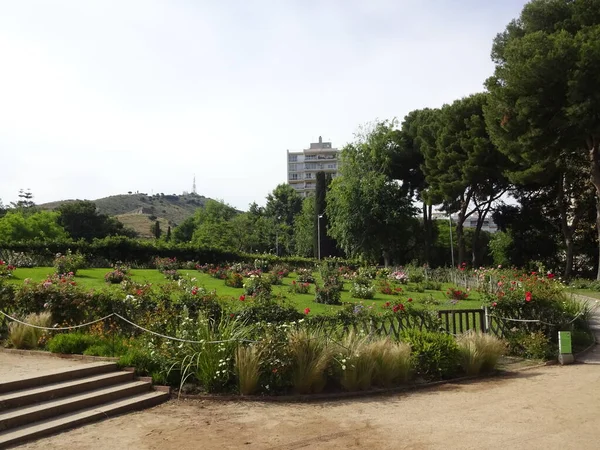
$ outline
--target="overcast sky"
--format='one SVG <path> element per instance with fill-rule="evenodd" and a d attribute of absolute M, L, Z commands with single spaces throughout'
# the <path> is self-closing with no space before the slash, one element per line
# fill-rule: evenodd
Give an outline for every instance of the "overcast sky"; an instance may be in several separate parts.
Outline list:
<path fill-rule="evenodd" d="M 493 71 L 490 52 L 493 37 L 519 14 L 526 0 L 216 0 L 62 1 L 0 0 L 0 199 L 6 204 L 17 199 L 19 188 L 30 188 L 37 203 L 70 198 L 92 199 L 133 191 L 168 194 L 191 190 L 195 173 L 198 194 L 220 199 L 244 211 L 253 200 L 263 205 L 266 194 L 286 179 L 286 150 L 301 150 L 320 136 L 340 148 L 351 140 L 359 125 L 378 119 L 402 118 L 413 109 L 438 106 L 483 89 L 482 83 Z"/>

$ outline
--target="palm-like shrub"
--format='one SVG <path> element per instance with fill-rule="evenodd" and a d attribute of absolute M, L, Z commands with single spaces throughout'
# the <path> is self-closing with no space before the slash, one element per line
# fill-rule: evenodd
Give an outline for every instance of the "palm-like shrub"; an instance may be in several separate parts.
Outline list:
<path fill-rule="evenodd" d="M 323 331 L 319 329 L 310 330 L 306 329 L 298 329 L 290 332 L 288 339 L 288 348 L 291 356 L 292 366 L 291 374 L 294 391 L 300 394 L 318 393 L 322 391 L 326 383 L 326 371 L 332 359 L 332 348 L 328 345 L 326 337 Z"/>
<path fill-rule="evenodd" d="M 468 375 L 477 375 L 481 372 L 489 372 L 495 368 L 498 360 L 505 350 L 505 344 L 498 338 L 489 334 L 469 332 L 459 336 L 457 340 L 460 353 L 460 362 L 463 369 Z"/>
<path fill-rule="evenodd" d="M 33 349 L 37 348 L 41 338 L 45 335 L 45 331 L 40 329 L 31 327 L 17 322 L 11 322 L 8 327 L 10 343 L 16 348 L 21 349 Z M 50 312 L 44 312 L 39 314 L 29 314 L 23 321 L 32 325 L 44 327 L 51 327 L 52 319 Z"/>

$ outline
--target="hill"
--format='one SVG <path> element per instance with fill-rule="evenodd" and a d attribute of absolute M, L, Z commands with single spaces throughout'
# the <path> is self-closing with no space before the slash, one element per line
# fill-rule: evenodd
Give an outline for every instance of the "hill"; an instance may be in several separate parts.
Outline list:
<path fill-rule="evenodd" d="M 149 195 L 141 193 L 134 193 L 130 194 L 118 195 L 92 200 L 97 206 L 99 213 L 114 216 L 126 225 L 131 227 L 143 235 L 148 235 L 150 223 L 158 218 L 166 231 L 166 225 L 176 226 L 195 213 L 197 208 L 204 206 L 208 198 L 195 194 L 171 195 L 159 194 Z M 44 209 L 55 209 L 64 203 L 71 202 L 76 200 L 64 200 L 38 205 Z"/>

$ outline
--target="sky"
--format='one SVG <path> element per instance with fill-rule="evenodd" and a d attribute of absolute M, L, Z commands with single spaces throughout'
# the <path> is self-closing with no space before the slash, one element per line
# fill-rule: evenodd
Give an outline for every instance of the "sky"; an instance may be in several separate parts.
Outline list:
<path fill-rule="evenodd" d="M 252 201 L 264 205 L 266 195 L 286 179 L 286 150 L 299 151 L 321 136 L 339 149 L 352 140 L 361 125 L 377 120 L 401 118 L 414 109 L 440 106 L 483 89 L 483 81 L 494 72 L 490 56 L 492 40 L 521 10 L 526 0 L 485 1 L 479 0 L 90 0 L 0 0 L 0 198 L 4 204 L 17 200 L 19 189 L 31 189 L 36 203 L 65 199 L 93 199 L 129 192 L 177 194 L 191 190 L 194 175 L 198 193 L 246 211 Z"/>

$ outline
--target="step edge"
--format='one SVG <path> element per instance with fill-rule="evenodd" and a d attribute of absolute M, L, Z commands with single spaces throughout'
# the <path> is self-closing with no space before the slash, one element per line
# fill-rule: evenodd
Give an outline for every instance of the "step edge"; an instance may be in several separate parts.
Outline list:
<path fill-rule="evenodd" d="M 159 404 L 168 401 L 170 396 L 162 391 L 151 391 L 146 393 L 141 393 L 128 397 L 110 402 L 105 404 L 92 407 L 55 417 L 39 421 L 13 429 L 8 429 L 0 432 L 0 446 L 11 446 L 26 442 L 50 435 L 60 431 L 65 431 L 89 423 L 95 422 L 108 417 L 114 417 L 125 413 L 148 408 Z M 25 434 L 9 437 L 12 434 L 21 432 L 40 425 L 44 422 L 50 422 L 61 420 L 70 415 L 76 415 L 79 414 L 89 414 L 64 423 L 53 425 L 30 434 Z M 113 408 L 111 403 L 117 403 Z M 10 439 L 2 439 L 8 437 Z"/>

